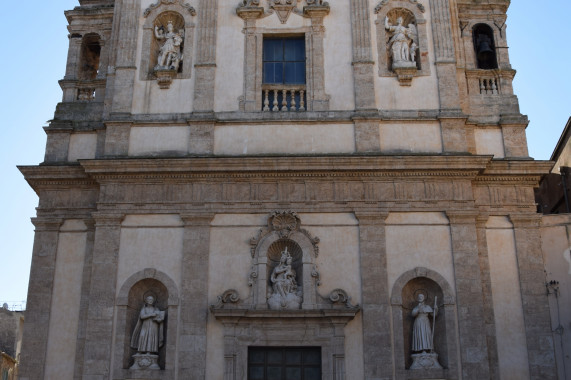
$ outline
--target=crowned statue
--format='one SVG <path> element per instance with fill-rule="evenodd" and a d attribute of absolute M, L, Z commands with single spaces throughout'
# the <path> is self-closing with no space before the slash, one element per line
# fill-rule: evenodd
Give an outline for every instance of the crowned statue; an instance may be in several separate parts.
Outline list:
<path fill-rule="evenodd" d="M 281 253 L 280 263 L 273 269 L 270 279 L 272 286 L 268 293 L 268 304 L 271 310 L 295 309 L 299 309 L 302 301 L 301 290 L 296 281 L 296 273 L 292 266 L 292 257 L 286 248 Z"/>

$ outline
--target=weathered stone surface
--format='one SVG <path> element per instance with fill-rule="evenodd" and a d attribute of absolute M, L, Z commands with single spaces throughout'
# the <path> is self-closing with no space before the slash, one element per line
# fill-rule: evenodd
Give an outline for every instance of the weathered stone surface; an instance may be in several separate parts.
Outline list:
<path fill-rule="evenodd" d="M 532 379 L 554 379 L 555 363 L 538 223 L 532 189 L 552 164 L 529 160 L 524 132 L 528 119 L 521 115 L 511 83 L 515 72 L 510 66 L 505 37 L 506 1 L 397 0 L 328 2 L 320 0 L 227 2 L 170 0 L 140 1 L 81 0 L 80 7 L 68 12 L 70 45 L 65 77 L 60 83 L 64 96 L 49 127 L 44 164 L 20 169 L 40 198 L 22 358 L 21 379 L 41 379 L 61 369 L 45 368 L 48 348 L 57 345 L 48 332 L 59 327 L 51 318 L 63 295 L 54 293 L 68 278 L 59 272 L 72 236 L 81 236 L 81 263 L 73 263 L 73 317 L 79 320 L 69 333 L 76 358 L 64 368 L 77 379 L 150 378 L 234 379 L 246 375 L 248 346 L 321 346 L 323 378 L 380 380 L 421 378 L 478 379 L 502 377 L 510 333 L 499 330 L 504 313 L 523 316 L 518 356 Z M 259 229 L 270 232 L 282 251 L 288 239 L 298 242 L 305 256 L 298 259 L 295 276 L 302 298 L 296 310 L 268 310 L 274 256 L 250 240 Z M 165 313 L 166 343 L 159 351 L 158 370 L 131 370 L 134 351 L 128 345 L 143 295 L 155 291 Z M 435 349 L 442 368 L 411 368 L 410 330 L 413 293 L 423 285 L 438 295 L 440 315 L 435 322 Z M 306 52 L 297 69 L 305 71 L 305 82 L 286 86 L 265 80 L 263 39 L 302 37 Z M 185 28 L 178 70 L 172 69 L 169 88 L 159 89 L 152 71 L 160 49 L 154 30 L 173 23 Z M 478 68 L 472 30 L 480 23 L 493 29 L 498 69 Z M 406 18 L 407 44 L 417 45 L 405 66 L 391 55 L 397 16 Z M 287 212 L 300 214 L 304 224 L 273 229 L 270 216 Z M 501 286 L 492 263 L 510 270 L 509 286 Z M 514 291 L 521 296 L 521 305 L 497 301 Z M 499 236 L 514 236 L 512 250 L 501 249 Z M 286 98 L 285 104 L 269 104 L 269 91 Z M 509 217 L 514 227 L 488 226 Z M 83 222 L 83 228 L 69 231 L 70 220 Z"/>

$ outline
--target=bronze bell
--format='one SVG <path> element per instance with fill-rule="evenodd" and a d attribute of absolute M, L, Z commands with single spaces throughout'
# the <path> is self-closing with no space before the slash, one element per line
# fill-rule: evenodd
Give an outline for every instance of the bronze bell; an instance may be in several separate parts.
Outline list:
<path fill-rule="evenodd" d="M 492 48 L 491 47 L 491 42 L 489 37 L 485 35 L 480 35 L 478 39 L 479 40 L 477 52 L 477 56 L 480 61 L 486 61 L 493 58 L 494 52 Z"/>

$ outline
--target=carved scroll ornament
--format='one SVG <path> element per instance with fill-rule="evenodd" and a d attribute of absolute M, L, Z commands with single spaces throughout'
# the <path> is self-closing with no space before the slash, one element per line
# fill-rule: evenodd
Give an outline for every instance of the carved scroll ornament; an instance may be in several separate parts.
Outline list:
<path fill-rule="evenodd" d="M 390 0 L 382 0 L 375 8 L 375 14 L 378 13 L 379 13 L 383 6 L 384 6 L 389 3 Z M 425 7 L 417 0 L 407 0 L 411 3 L 416 5 L 420 11 L 424 13 L 425 11 Z"/>
<path fill-rule="evenodd" d="M 162 5 L 169 5 L 178 3 L 189 12 L 192 16 L 196 16 L 196 10 L 191 6 L 187 3 L 186 5 L 183 0 L 158 0 L 157 2 L 149 6 L 144 12 L 144 17 L 147 17 L 152 11 L 156 9 Z"/>

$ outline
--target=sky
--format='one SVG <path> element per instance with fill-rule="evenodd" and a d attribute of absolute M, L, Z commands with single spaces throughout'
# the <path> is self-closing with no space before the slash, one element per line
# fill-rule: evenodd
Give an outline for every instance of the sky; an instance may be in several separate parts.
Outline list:
<path fill-rule="evenodd" d="M 46 137 L 42 128 L 48 124 L 62 95 L 58 82 L 64 75 L 68 44 L 66 21 L 63 11 L 78 6 L 77 0 L 50 0 L 46 1 L 10 1 L 3 5 L 5 14 L 15 16 L 3 18 L 4 45 L 0 67 L 0 71 L 4 76 L 0 93 L 0 108 L 4 121 L 0 131 L 2 146 L 0 153 L 0 167 L 4 185 L 0 187 L 0 264 L 0 305 L 5 302 L 10 304 L 21 303 L 26 299 L 33 242 L 33 227 L 30 220 L 35 214 L 38 199 L 15 165 L 36 165 L 43 161 Z M 532 0 L 513 0 L 508 12 L 507 33 L 511 65 L 517 72 L 514 82 L 514 92 L 519 97 L 520 111 L 531 119 L 527 131 L 530 156 L 540 160 L 548 160 L 571 113 L 571 50 L 568 45 L 571 34 L 571 24 L 568 19 L 571 9 L 571 3 L 567 0 L 538 1 Z M 328 0 L 333 8 L 338 1 L 348 0 Z"/>

